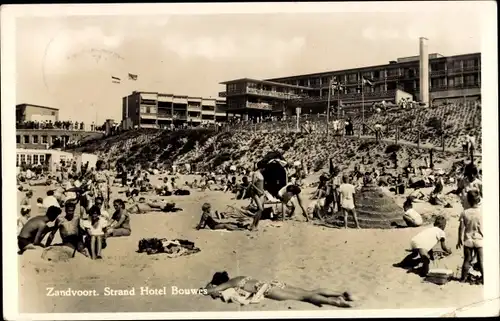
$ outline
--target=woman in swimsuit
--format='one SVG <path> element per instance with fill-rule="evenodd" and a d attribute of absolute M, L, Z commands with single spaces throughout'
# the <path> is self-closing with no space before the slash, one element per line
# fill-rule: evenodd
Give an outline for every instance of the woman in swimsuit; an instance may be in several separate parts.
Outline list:
<path fill-rule="evenodd" d="M 230 288 L 235 288 L 255 294 L 259 292 L 264 286 L 268 288 L 262 294 L 267 298 L 280 301 L 289 300 L 293 300 L 311 303 L 317 306 L 328 305 L 339 307 L 353 307 L 349 301 L 353 301 L 351 294 L 347 292 L 338 292 L 327 289 L 317 289 L 311 291 L 289 285 L 278 281 L 264 282 L 254 279 L 250 277 L 240 276 L 230 279 L 227 272 L 217 272 L 210 283 L 205 287 L 206 295 L 210 295 L 213 297 L 219 297 L 221 292 Z"/>
<path fill-rule="evenodd" d="M 202 216 L 196 230 L 203 229 L 207 226 L 212 230 L 218 230 L 225 229 L 230 231 L 237 230 L 242 230 L 246 229 L 247 225 L 240 223 L 227 222 L 221 223 L 223 222 L 218 222 L 210 215 L 211 205 L 208 203 L 204 203 L 202 207 Z"/>

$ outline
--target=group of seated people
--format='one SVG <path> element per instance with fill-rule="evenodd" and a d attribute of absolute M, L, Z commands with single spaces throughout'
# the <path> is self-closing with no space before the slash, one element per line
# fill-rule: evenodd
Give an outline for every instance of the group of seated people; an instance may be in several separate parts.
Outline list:
<path fill-rule="evenodd" d="M 28 191 L 21 202 L 21 214 L 18 218 L 18 236 L 19 254 L 35 246 L 47 247 L 51 245 L 58 230 L 63 244 L 70 247 L 81 253 L 94 259 L 102 258 L 101 250 L 106 247 L 106 238 L 111 237 L 130 236 L 131 232 L 130 219 L 123 200 L 117 198 L 113 202 L 114 211 L 112 215 L 107 212 L 103 197 L 94 195 L 93 191 L 88 185 L 66 188 L 61 186 L 55 190 L 49 190 L 46 197 L 37 199 L 38 215 L 31 217 L 31 211 L 30 200 L 33 195 L 32 191 Z M 43 239 L 48 234 L 46 243 L 42 244 Z"/>

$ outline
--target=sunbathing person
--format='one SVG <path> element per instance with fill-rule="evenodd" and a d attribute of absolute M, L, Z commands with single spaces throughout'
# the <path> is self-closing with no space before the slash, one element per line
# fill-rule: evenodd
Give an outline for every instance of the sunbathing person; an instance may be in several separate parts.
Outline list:
<path fill-rule="evenodd" d="M 227 272 L 217 272 L 213 277 L 211 282 L 205 288 L 207 294 L 215 298 L 220 297 L 224 291 L 232 288 L 253 294 L 258 303 L 260 294 L 266 298 L 280 301 L 293 300 L 311 303 L 317 306 L 328 305 L 339 307 L 352 307 L 352 303 L 347 301 L 353 301 L 352 295 L 347 292 L 339 292 L 327 289 L 307 290 L 289 285 L 278 281 L 264 282 L 254 279 L 250 277 L 240 276 L 230 279 Z"/>
<path fill-rule="evenodd" d="M 202 207 L 202 215 L 199 223 L 196 227 L 197 230 L 203 229 L 207 226 L 212 230 L 219 230 L 223 229 L 232 231 L 235 230 L 243 230 L 247 228 L 248 224 L 244 224 L 239 222 L 224 222 L 226 223 L 217 222 L 211 215 L 211 205 L 208 203 L 204 203 Z"/>
<path fill-rule="evenodd" d="M 49 223 L 54 221 L 61 213 L 61 209 L 58 207 L 52 206 L 47 209 L 46 215 L 34 217 L 29 220 L 23 227 L 20 232 L 18 236 L 18 244 L 19 250 L 18 254 L 23 254 L 25 250 L 32 248 L 36 246 L 44 247 L 41 242 L 46 234 L 56 227 L 49 227 Z"/>
<path fill-rule="evenodd" d="M 175 203 L 169 203 L 161 201 L 154 200 L 153 202 L 147 202 L 145 198 L 141 197 L 138 202 L 132 205 L 131 207 L 127 208 L 127 211 L 132 214 L 142 214 L 150 212 L 175 212 L 181 210 L 175 207 Z"/>

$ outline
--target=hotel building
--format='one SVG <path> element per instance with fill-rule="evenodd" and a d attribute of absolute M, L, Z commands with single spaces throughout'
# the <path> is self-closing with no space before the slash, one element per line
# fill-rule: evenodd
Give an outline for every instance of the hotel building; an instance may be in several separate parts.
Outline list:
<path fill-rule="evenodd" d="M 445 100 L 451 101 L 478 100 L 481 95 L 481 53 L 473 53 L 446 57 L 437 53 L 427 54 L 426 38 L 420 38 L 420 56 L 400 58 L 387 64 L 342 70 L 261 80 L 245 78 L 222 82 L 226 86 L 226 90 L 218 95 L 226 98 L 227 111 L 248 117 L 265 115 L 294 114 L 296 107 L 301 107 L 302 113 L 325 113 L 328 102 L 329 82 L 334 81 L 341 84 L 342 89 L 333 89 L 330 96 L 330 105 L 335 109 L 340 105 L 346 110 L 360 109 L 364 100 L 365 107 L 381 101 L 396 103 L 402 98 L 409 97 L 425 105 L 438 104 Z M 373 86 L 362 85 L 363 78 L 371 81 Z M 427 77 L 420 77 L 423 73 Z M 363 88 L 364 95 L 360 94 Z"/>
<path fill-rule="evenodd" d="M 176 125 L 181 125 L 186 123 L 192 126 L 197 126 L 203 123 L 213 124 L 226 121 L 225 98 L 210 98 L 194 97 L 154 92 L 143 92 L 135 91 L 122 99 L 122 118 L 126 129 L 137 126 L 139 128 L 169 128 L 172 124 Z"/>

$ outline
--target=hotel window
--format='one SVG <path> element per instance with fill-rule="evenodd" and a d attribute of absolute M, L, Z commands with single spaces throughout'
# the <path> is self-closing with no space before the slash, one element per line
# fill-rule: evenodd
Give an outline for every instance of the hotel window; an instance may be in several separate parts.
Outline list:
<path fill-rule="evenodd" d="M 29 135 L 24 135 L 24 142 L 25 144 L 29 144 L 30 142 Z"/>
<path fill-rule="evenodd" d="M 20 165 L 20 155 L 18 154 L 16 154 L 16 167 L 19 167 Z"/>
<path fill-rule="evenodd" d="M 40 160 L 40 164 L 42 164 L 42 166 L 45 162 L 45 155 L 41 155 L 39 156 Z"/>
<path fill-rule="evenodd" d="M 53 145 L 58 138 L 57 136 L 53 135 L 52 138 L 52 143 Z"/>
<path fill-rule="evenodd" d="M 474 75 L 467 75 L 465 79 L 466 86 L 467 85 L 474 85 L 475 81 L 475 79 Z"/>
<path fill-rule="evenodd" d="M 40 156 L 36 155 L 33 155 L 33 164 L 38 164 L 39 159 L 37 158 Z"/>
<path fill-rule="evenodd" d="M 25 154 L 21 154 L 20 157 L 21 166 L 23 163 L 26 163 L 26 156 Z"/>
<path fill-rule="evenodd" d="M 475 66 L 475 60 L 473 59 L 468 59 L 470 60 L 466 60 L 466 64 L 465 65 L 470 68 Z"/>
<path fill-rule="evenodd" d="M 32 155 L 28 155 L 30 154 L 26 155 L 26 163 L 27 165 L 31 165 L 32 163 Z"/>
<path fill-rule="evenodd" d="M 147 112 L 147 110 L 145 106 L 141 106 L 140 109 L 140 113 L 142 114 Z"/>
<path fill-rule="evenodd" d="M 449 78 L 448 81 L 448 86 L 450 87 L 454 87 L 455 83 L 453 78 Z"/>
<path fill-rule="evenodd" d="M 19 144 L 21 143 L 21 136 L 20 135 L 16 135 L 16 143 Z"/>
<path fill-rule="evenodd" d="M 373 73 L 371 72 L 365 72 L 361 75 L 363 75 L 363 77 L 370 79 L 374 78 L 373 77 Z"/>
<path fill-rule="evenodd" d="M 39 137 L 36 135 L 34 135 L 33 138 L 33 144 L 38 144 L 39 142 Z"/>
<path fill-rule="evenodd" d="M 457 76 L 455 77 L 454 78 L 454 82 L 456 86 L 458 86 L 463 84 L 462 79 L 462 77 L 461 76 Z"/>
<path fill-rule="evenodd" d="M 42 144 L 47 144 L 48 142 L 48 136 L 44 135 L 42 137 Z"/>
<path fill-rule="evenodd" d="M 355 73 L 351 74 L 348 75 L 348 80 L 350 83 L 357 82 L 357 74 Z"/>

